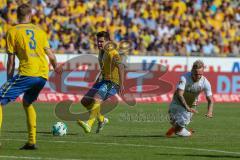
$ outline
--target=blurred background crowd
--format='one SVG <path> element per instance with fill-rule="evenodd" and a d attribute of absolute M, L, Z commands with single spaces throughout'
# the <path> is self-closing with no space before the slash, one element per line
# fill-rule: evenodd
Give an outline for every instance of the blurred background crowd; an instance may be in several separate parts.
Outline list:
<path fill-rule="evenodd" d="M 66 54 L 71 53 L 79 54 L 86 53 L 97 53 L 95 37 L 97 32 L 105 30 L 109 31 L 113 40 L 117 42 L 127 39 L 132 41 L 133 47 L 131 54 L 136 55 L 178 56 L 240 56 L 240 4 L 239 0 L 29 0 L 0 0 L 0 44 L 1 52 L 3 52 L 6 44 L 4 38 L 7 30 L 13 25 L 17 24 L 16 8 L 19 3 L 30 3 L 33 7 L 33 14 L 32 23 L 39 25 L 44 30 L 47 32 L 50 44 L 56 53 L 62 53 Z"/>

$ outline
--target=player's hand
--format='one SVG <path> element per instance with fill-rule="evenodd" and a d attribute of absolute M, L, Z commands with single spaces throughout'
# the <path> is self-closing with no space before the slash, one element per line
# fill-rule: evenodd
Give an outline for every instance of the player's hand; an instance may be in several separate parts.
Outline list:
<path fill-rule="evenodd" d="M 63 70 L 62 65 L 58 65 L 54 70 L 56 73 L 61 74 Z"/>
<path fill-rule="evenodd" d="M 197 113 L 199 112 L 195 109 L 191 108 L 187 108 L 187 111 L 193 113 Z"/>
<path fill-rule="evenodd" d="M 197 114 L 198 112 L 196 109 L 190 108 L 190 112 L 193 113 Z"/>
<path fill-rule="evenodd" d="M 208 113 L 204 115 L 208 118 L 213 118 L 213 114 L 209 112 L 210 113 Z"/>

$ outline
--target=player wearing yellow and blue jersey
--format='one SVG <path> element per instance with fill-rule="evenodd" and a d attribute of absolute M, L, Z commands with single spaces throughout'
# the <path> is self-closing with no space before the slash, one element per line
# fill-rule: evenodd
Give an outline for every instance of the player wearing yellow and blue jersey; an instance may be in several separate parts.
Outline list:
<path fill-rule="evenodd" d="M 49 60 L 56 72 L 60 72 L 62 68 L 57 67 L 56 56 L 52 53 L 48 42 L 46 33 L 38 27 L 30 23 L 31 21 L 31 7 L 26 4 L 21 4 L 17 9 L 17 15 L 19 23 L 8 30 L 6 36 L 6 40 L 7 44 L 6 49 L 8 54 L 7 71 L 7 81 L 0 89 L 0 129 L 2 122 L 2 106 L 4 106 L 10 102 L 15 100 L 19 95 L 24 94 L 23 99 L 23 106 L 26 113 L 27 118 L 28 134 L 28 142 L 20 149 L 36 149 L 36 115 L 35 110 L 32 104 L 37 98 L 40 92 L 44 86 L 48 78 L 48 74 L 49 70 L 48 63 L 46 56 L 50 59 Z M 13 77 L 15 65 L 15 55 L 19 60 L 18 74 Z"/>
<path fill-rule="evenodd" d="M 99 50 L 99 55 L 98 57 L 101 70 L 101 74 L 91 89 L 86 94 L 81 101 L 82 105 L 88 109 L 90 114 L 89 119 L 87 122 L 82 121 L 78 119 L 78 123 L 84 130 L 87 133 L 91 132 L 91 129 L 97 117 L 99 123 L 97 128 L 96 133 L 99 133 L 103 129 L 104 125 L 108 123 L 108 119 L 100 113 L 101 105 L 102 101 L 104 101 L 110 97 L 123 91 L 124 71 L 124 66 L 121 62 L 121 58 L 116 49 L 117 47 L 114 42 L 110 41 L 110 37 L 108 32 L 102 31 L 97 34 L 97 42 Z"/>

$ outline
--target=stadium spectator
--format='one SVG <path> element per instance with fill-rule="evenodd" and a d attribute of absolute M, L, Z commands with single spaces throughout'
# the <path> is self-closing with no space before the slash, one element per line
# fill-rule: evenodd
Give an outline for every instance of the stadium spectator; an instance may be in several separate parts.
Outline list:
<path fill-rule="evenodd" d="M 47 31 L 50 44 L 55 36 L 55 41 L 59 41 L 58 45 L 54 45 L 56 51 L 60 53 L 75 51 L 72 53 L 95 53 L 96 47 L 94 43 L 94 37 L 96 33 L 104 30 L 109 31 L 111 38 L 118 42 L 124 39 L 132 40 L 134 49 L 131 54 L 138 55 L 171 55 L 226 56 L 238 56 L 237 51 L 239 51 L 240 31 L 240 5 L 238 0 L 208 0 L 210 1 L 196 0 L 192 1 L 188 0 L 164 1 L 154 0 L 145 1 L 131 0 L 123 0 L 119 1 L 113 0 L 105 0 L 101 1 L 89 0 L 30 0 L 29 2 L 34 8 L 32 12 L 34 14 L 33 18 L 33 22 Z M 16 9 L 17 5 L 28 0 L 7 0 L 0 5 L 0 37 L 5 37 L 5 34 L 9 27 L 16 24 Z M 84 42 L 82 42 L 82 33 L 84 33 Z M 169 49 L 175 52 L 170 54 Z M 5 45 L 1 45 L 2 51 Z M 172 44 L 167 42 L 169 39 Z M 196 53 L 201 51 L 205 53 Z M 185 50 L 185 54 L 181 53 Z"/>
<path fill-rule="evenodd" d="M 202 51 L 205 57 L 206 56 L 213 56 L 214 54 L 213 55 L 214 51 L 214 45 L 213 45 L 211 40 L 207 39 L 209 40 L 204 41 L 203 44 Z"/>

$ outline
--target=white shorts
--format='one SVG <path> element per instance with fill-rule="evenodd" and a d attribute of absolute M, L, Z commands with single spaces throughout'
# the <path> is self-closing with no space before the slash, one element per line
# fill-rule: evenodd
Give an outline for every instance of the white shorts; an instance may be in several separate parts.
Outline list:
<path fill-rule="evenodd" d="M 170 121 L 172 124 L 176 124 L 184 128 L 185 127 L 189 124 L 193 115 L 194 114 L 190 112 L 186 112 L 188 111 L 182 106 L 177 104 L 171 103 L 169 109 Z"/>

